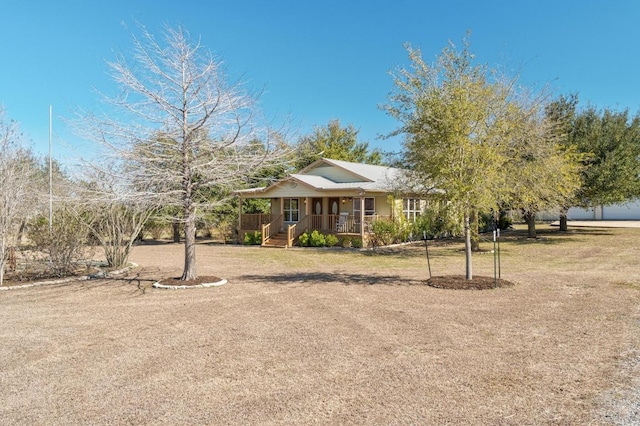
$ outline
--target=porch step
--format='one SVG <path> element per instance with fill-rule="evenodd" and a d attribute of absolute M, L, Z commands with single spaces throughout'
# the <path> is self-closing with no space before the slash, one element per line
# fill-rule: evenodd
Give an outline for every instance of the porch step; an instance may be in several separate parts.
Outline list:
<path fill-rule="evenodd" d="M 262 245 L 263 247 L 286 248 L 287 248 L 287 233 L 278 233 L 270 238 L 266 243 Z"/>

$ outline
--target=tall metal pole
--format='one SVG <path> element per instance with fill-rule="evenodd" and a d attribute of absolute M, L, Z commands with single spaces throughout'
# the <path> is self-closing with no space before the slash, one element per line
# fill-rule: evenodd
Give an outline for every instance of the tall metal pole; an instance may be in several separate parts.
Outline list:
<path fill-rule="evenodd" d="M 49 229 L 50 233 L 52 230 L 53 208 L 53 204 L 52 200 L 53 196 L 53 183 L 52 160 L 52 105 L 50 105 L 49 112 Z"/>

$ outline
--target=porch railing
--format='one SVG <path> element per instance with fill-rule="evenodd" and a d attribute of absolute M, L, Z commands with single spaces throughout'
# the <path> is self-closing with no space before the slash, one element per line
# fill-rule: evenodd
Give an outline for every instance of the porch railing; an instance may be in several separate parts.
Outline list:
<path fill-rule="evenodd" d="M 280 215 L 275 214 L 263 213 L 254 213 L 252 214 L 242 214 L 240 228 L 242 230 L 252 231 L 261 230 L 263 224 L 271 223 L 275 219 Z"/>
<path fill-rule="evenodd" d="M 304 232 L 315 230 L 325 233 L 346 234 L 361 234 L 361 228 L 360 217 L 352 215 L 347 216 L 335 215 L 308 215 L 296 223 L 292 224 L 287 227 L 287 246 L 292 246 L 297 238 Z M 262 233 L 262 245 L 284 228 L 284 215 L 258 214 L 253 214 L 251 215 L 243 215 L 242 223 L 245 230 L 260 229 Z M 371 228 L 371 223 L 377 220 L 390 220 L 391 216 L 368 215 L 364 217 L 364 225 L 363 232 L 368 233 Z"/>
<path fill-rule="evenodd" d="M 331 214 L 329 215 L 310 215 L 304 218 L 309 218 L 308 225 L 304 227 L 312 230 L 316 230 L 327 233 L 344 233 L 348 234 L 359 233 L 361 228 L 360 223 L 360 217 L 352 215 L 346 216 Z M 371 223 L 377 220 L 390 220 L 391 216 L 371 215 L 364 216 L 364 228 L 365 232 L 368 232 Z"/>
<path fill-rule="evenodd" d="M 263 246 L 273 235 L 275 235 L 280 232 L 283 226 L 283 222 L 284 216 L 282 215 L 277 215 L 271 222 L 262 225 L 261 230 L 261 242 Z"/>
<path fill-rule="evenodd" d="M 289 225 L 287 229 L 287 246 L 289 247 L 293 246 L 294 241 L 298 238 L 301 234 L 309 229 L 308 225 L 310 216 L 306 216 L 298 222 L 294 224 Z"/>

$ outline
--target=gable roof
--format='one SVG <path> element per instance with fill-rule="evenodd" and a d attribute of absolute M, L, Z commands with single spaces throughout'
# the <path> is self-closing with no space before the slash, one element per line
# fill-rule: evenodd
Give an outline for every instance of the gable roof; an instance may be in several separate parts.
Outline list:
<path fill-rule="evenodd" d="M 321 158 L 308 166 L 301 170 L 298 174 L 308 174 L 323 165 L 328 165 L 339 168 L 353 175 L 354 175 L 354 181 L 368 182 L 379 182 L 392 179 L 397 174 L 401 172 L 401 169 L 384 166 L 350 162 L 325 158 Z"/>
<path fill-rule="evenodd" d="M 304 184 L 313 189 L 321 191 L 334 190 L 360 190 L 378 192 L 392 192 L 394 182 L 404 171 L 400 169 L 384 166 L 364 164 L 324 158 L 320 158 L 297 173 L 291 174 L 287 177 L 265 188 L 256 188 L 234 191 L 238 194 L 254 194 L 267 192 L 272 188 L 288 181 L 296 181 Z"/>

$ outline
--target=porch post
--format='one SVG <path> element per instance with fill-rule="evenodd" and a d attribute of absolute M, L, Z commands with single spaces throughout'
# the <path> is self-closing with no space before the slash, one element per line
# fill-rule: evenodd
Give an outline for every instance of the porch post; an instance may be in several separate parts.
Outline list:
<path fill-rule="evenodd" d="M 364 247 L 364 232 L 365 224 L 364 220 L 365 214 L 365 200 L 364 195 L 363 193 L 360 197 L 360 225 L 361 223 L 360 230 L 360 236 Z"/>
<path fill-rule="evenodd" d="M 242 222 L 243 200 L 241 196 L 238 196 L 238 207 L 239 211 L 238 220 L 238 229 L 236 235 L 236 242 L 240 244 L 240 240 L 241 236 L 240 236 L 242 229 Z"/>
<path fill-rule="evenodd" d="M 280 197 L 280 224 L 278 233 L 284 231 L 284 198 L 282 197 Z"/>

